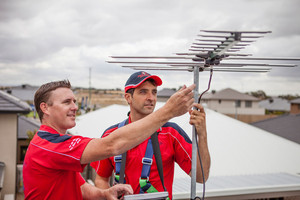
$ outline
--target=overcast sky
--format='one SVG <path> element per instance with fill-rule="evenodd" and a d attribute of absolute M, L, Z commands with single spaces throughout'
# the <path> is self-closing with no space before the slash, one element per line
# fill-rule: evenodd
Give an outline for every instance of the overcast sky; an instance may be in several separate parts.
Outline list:
<path fill-rule="evenodd" d="M 256 57 L 300 57 L 300 0 L 212 0 L 208 1 L 196 0 L 96 0 L 62 0 L 58 1 L 28 0 L 0 0 L 0 85 L 18 85 L 27 83 L 33 85 L 39 85 L 49 81 L 69 79 L 73 86 L 89 87 L 89 68 L 91 68 L 91 86 L 97 88 L 123 88 L 127 79 L 134 70 L 122 68 L 120 64 L 110 64 L 106 62 L 113 55 L 160 56 L 170 56 L 178 52 L 186 52 L 202 29 L 207 30 L 264 31 L 273 31 L 246 48 L 244 52 L 252 54 Z M 230 87 L 241 92 L 264 90 L 268 95 L 291 94 L 300 94 L 300 66 L 295 68 L 274 68 L 270 73 L 215 73 L 212 80 L 211 89 L 220 90 Z M 184 84 L 189 85 L 193 82 L 193 73 L 187 72 L 176 72 L 150 71 L 150 73 L 159 75 L 163 80 L 163 87 L 176 88 Z M 206 90 L 209 73 L 204 72 L 200 74 L 200 91 Z M 283 63 L 291 64 L 294 62 L 287 61 Z"/>

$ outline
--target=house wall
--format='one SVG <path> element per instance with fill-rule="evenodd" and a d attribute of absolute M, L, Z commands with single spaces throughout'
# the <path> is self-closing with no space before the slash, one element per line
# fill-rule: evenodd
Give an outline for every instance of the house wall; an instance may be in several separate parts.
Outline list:
<path fill-rule="evenodd" d="M 278 115 L 270 115 L 272 114 L 264 115 L 244 115 L 236 114 L 238 115 L 232 114 L 225 114 L 228 116 L 236 119 L 243 122 L 247 123 L 251 123 L 259 121 L 268 119 L 276 117 L 278 117 Z"/>
<path fill-rule="evenodd" d="M 234 114 L 251 115 L 264 115 L 265 113 L 265 112 L 264 108 L 260 108 L 258 102 L 252 102 L 252 106 L 250 107 L 246 107 L 246 101 L 241 101 L 241 106 L 237 108 L 235 106 L 235 101 L 225 100 L 221 100 L 219 103 L 219 100 L 208 100 L 206 102 L 209 108 L 218 112 L 225 114 Z"/>
<path fill-rule="evenodd" d="M 16 182 L 16 163 L 17 147 L 16 149 L 17 143 L 17 114 L 0 114 L 0 161 L 4 162 L 5 164 L 5 170 L 4 185 L 1 191 L 1 195 L 2 195 L 1 199 L 3 199 L 4 194 L 15 194 Z"/>
<path fill-rule="evenodd" d="M 299 114 L 300 112 L 300 104 L 293 104 L 292 102 L 290 110 L 291 115 L 292 114 Z"/>

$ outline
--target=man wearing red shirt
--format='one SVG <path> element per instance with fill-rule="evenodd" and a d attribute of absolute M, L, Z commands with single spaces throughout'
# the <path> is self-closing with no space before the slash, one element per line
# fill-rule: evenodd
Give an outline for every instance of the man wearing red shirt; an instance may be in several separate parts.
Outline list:
<path fill-rule="evenodd" d="M 74 127 L 77 108 L 75 97 L 71 89 L 70 81 L 58 81 L 48 83 L 41 86 L 37 91 L 34 98 L 35 106 L 40 118 L 42 124 L 39 130 L 35 135 L 30 144 L 24 161 L 23 170 L 23 178 L 25 199 L 112 199 L 117 199 L 120 195 L 127 194 L 132 194 L 132 188 L 128 184 L 120 185 L 104 190 L 95 187 L 85 182 L 80 174 L 87 163 L 117 155 L 131 148 L 144 140 L 148 137 L 158 128 L 172 118 L 183 114 L 191 108 L 193 103 L 192 92 L 195 86 L 185 87 L 166 103 L 164 107 L 150 116 L 146 120 L 135 123 L 120 129 L 113 134 L 103 139 L 94 139 L 78 136 L 74 136 L 66 134 L 67 129 Z"/>
<path fill-rule="evenodd" d="M 174 167 L 175 161 L 189 176 L 191 169 L 192 143 L 190 139 L 184 131 L 176 123 L 167 122 L 157 130 L 158 134 L 159 147 L 162 155 L 163 172 L 165 187 L 169 194 L 169 198 L 172 199 L 172 187 L 174 175 Z M 128 124 L 141 120 L 152 113 L 155 107 L 157 98 L 157 86 L 161 86 L 162 82 L 158 76 L 152 75 L 143 71 L 134 73 L 130 76 L 125 85 L 125 97 L 130 107 L 130 114 L 126 122 Z M 143 193 L 147 192 L 148 187 L 141 187 L 140 179 L 142 174 L 144 174 L 144 164 L 141 162 L 149 148 L 147 147 L 150 137 L 137 146 L 127 151 L 125 171 L 125 179 L 126 183 L 131 185 L 135 194 Z M 203 108 L 200 104 L 196 104 L 197 110 L 190 111 L 191 117 L 190 124 L 195 125 L 198 135 L 198 144 L 200 148 L 201 155 L 203 158 L 203 164 L 206 181 L 209 175 L 210 161 L 210 157 L 207 144 L 207 138 L 205 117 L 205 113 Z M 116 157 L 110 157 L 110 158 L 95 162 L 91 164 L 97 173 L 95 181 L 96 186 L 103 189 L 109 188 L 109 178 L 114 170 L 114 173 L 120 171 L 119 166 L 116 162 Z M 158 169 L 156 161 L 153 157 L 148 181 L 146 181 L 156 189 L 153 191 L 164 191 L 159 175 Z M 120 123 L 107 128 L 102 137 L 105 138 L 117 131 Z M 197 182 L 203 182 L 200 165 L 198 161 L 197 168 Z"/>

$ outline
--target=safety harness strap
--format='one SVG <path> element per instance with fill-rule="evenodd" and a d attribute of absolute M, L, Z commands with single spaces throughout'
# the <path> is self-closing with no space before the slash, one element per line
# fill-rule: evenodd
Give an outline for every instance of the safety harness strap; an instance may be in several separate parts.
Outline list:
<path fill-rule="evenodd" d="M 148 190 L 151 186 L 155 189 L 151 184 L 149 181 L 149 178 L 151 166 L 153 162 L 153 158 L 152 160 L 153 154 L 153 148 L 151 138 L 148 141 L 146 149 L 145 155 L 142 160 L 142 163 L 143 165 L 140 180 L 140 193 L 143 193 L 148 192 L 149 194 Z"/>
<path fill-rule="evenodd" d="M 140 185 L 140 193 L 145 193 L 145 192 L 149 193 L 158 192 L 157 189 L 153 187 L 149 180 L 151 166 L 153 162 L 153 155 L 154 153 L 159 174 L 164 190 L 165 191 L 167 191 L 164 184 L 163 172 L 163 168 L 161 154 L 158 139 L 158 132 L 155 132 L 148 141 L 146 149 L 145 155 L 142 160 L 143 167 L 142 168 L 141 176 L 139 181 Z M 114 156 L 115 166 L 115 181 L 118 183 L 125 183 L 125 178 L 124 180 L 125 175 L 126 155 L 127 155 L 126 152 L 120 155 Z M 119 128 L 127 124 L 129 120 L 127 119 L 118 124 L 118 128 Z"/>
<path fill-rule="evenodd" d="M 165 192 L 166 190 L 167 192 L 164 182 L 163 171 L 163 167 L 161 153 L 158 140 L 158 132 L 157 132 L 153 134 L 152 135 L 151 137 L 153 149 L 154 150 L 154 154 L 156 161 L 156 163 L 158 170 L 161 182 Z"/>
<path fill-rule="evenodd" d="M 115 181 L 118 183 L 125 183 L 125 178 L 124 180 L 125 175 L 125 171 L 126 159 L 127 152 L 123 152 L 125 153 L 115 156 L 114 157 L 116 171 L 115 169 Z M 127 125 L 129 120 L 127 119 L 118 124 L 118 128 L 122 127 L 123 126 Z"/>

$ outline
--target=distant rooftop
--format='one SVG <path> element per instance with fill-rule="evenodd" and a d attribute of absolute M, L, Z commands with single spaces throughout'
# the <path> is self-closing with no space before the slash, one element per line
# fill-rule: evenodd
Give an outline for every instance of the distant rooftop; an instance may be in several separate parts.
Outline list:
<path fill-rule="evenodd" d="M 300 136 L 299 132 L 300 128 L 300 114 L 295 115 L 293 114 L 285 114 L 277 117 L 252 123 L 251 125 L 255 126 L 259 128 L 287 139 L 297 143 L 300 144 Z"/>
<path fill-rule="evenodd" d="M 290 111 L 290 104 L 288 100 L 277 97 L 272 97 L 270 98 L 259 102 L 259 106 L 266 109 L 266 110 L 273 111 Z"/>
<path fill-rule="evenodd" d="M 5 92 L 0 90 L 0 113 L 27 113 L 31 111 L 31 108 L 26 102 L 22 101 L 16 97 L 13 96 Z"/>
<path fill-rule="evenodd" d="M 31 131 L 38 130 L 41 124 L 39 120 L 31 118 L 28 118 L 24 116 L 19 116 L 18 119 L 18 139 L 26 139 L 28 138 L 27 131 Z"/>
<path fill-rule="evenodd" d="M 289 102 L 296 104 L 300 104 L 300 98 L 296 99 L 295 99 Z"/>
<path fill-rule="evenodd" d="M 225 88 L 227 89 L 224 89 L 214 93 L 210 93 L 204 96 L 203 95 L 203 99 L 220 100 L 244 100 L 255 101 L 259 101 L 259 99 L 253 96 L 239 92 L 235 90 L 230 88 Z"/>
<path fill-rule="evenodd" d="M 26 84 L 22 84 L 24 85 L 10 87 L 9 89 L 5 89 L 6 92 L 24 101 L 33 101 L 35 92 L 36 92 L 38 88 L 37 86 L 33 86 Z"/>
<path fill-rule="evenodd" d="M 160 97 L 169 97 L 173 95 L 176 91 L 175 89 L 165 88 L 161 89 L 163 90 L 158 91 L 157 96 Z"/>

